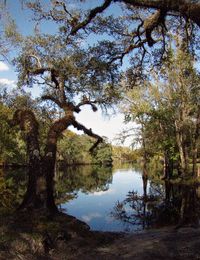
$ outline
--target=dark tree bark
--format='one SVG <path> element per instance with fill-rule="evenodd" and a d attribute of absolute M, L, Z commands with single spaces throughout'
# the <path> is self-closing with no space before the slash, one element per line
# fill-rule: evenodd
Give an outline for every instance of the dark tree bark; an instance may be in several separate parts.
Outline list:
<path fill-rule="evenodd" d="M 196 187 L 193 185 L 188 186 L 184 185 L 186 186 L 182 186 L 182 199 L 180 211 L 180 218 L 179 222 L 178 227 L 180 227 L 184 225 L 188 225 L 197 226 L 198 224 L 198 215 L 197 210 L 198 212 L 197 200 L 197 196 Z"/>
<path fill-rule="evenodd" d="M 63 131 L 67 129 L 67 127 L 71 124 L 74 119 L 70 116 L 66 116 L 56 121 L 51 127 L 48 134 L 46 146 L 45 150 L 45 154 L 42 161 L 42 170 L 46 180 L 46 207 L 52 212 L 56 212 L 58 211 L 54 198 L 54 173 L 56 160 L 57 142 L 58 137 L 62 134 Z"/>
<path fill-rule="evenodd" d="M 165 151 L 164 153 L 163 160 L 163 174 L 162 179 L 164 180 L 168 180 L 172 177 L 173 173 L 173 167 L 174 167 L 173 163 L 173 159 L 170 158 L 170 156 L 169 151 Z"/>
<path fill-rule="evenodd" d="M 200 14 L 199 16 L 200 10 L 200 3 L 194 3 L 193 1 L 181 0 L 176 0 L 178 1 L 172 0 L 164 0 L 166 1 L 160 0 L 123 0 L 120 2 L 123 2 L 127 4 L 129 4 L 134 7 L 137 7 L 149 9 L 149 8 L 158 10 L 164 10 L 167 12 L 172 12 L 179 13 L 180 16 L 187 17 L 190 19 L 199 26 L 200 26 Z"/>

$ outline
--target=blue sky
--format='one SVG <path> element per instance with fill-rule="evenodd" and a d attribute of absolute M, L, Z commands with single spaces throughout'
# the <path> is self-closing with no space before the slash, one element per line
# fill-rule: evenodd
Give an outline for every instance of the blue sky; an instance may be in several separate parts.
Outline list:
<path fill-rule="evenodd" d="M 109 139 L 109 141 L 113 141 L 116 136 L 122 129 L 126 127 L 123 123 L 123 119 L 124 119 L 123 115 L 118 112 L 114 115 L 109 116 L 103 115 L 101 111 L 93 112 L 90 108 L 86 106 L 79 115 L 76 116 L 78 121 L 86 126 L 86 127 L 91 128 L 96 133 Z M 33 24 L 31 20 L 31 15 L 30 11 L 27 11 L 20 6 L 19 1 L 7 0 L 7 8 L 16 22 L 19 29 L 21 33 L 26 35 L 33 33 Z M 5 61 L 0 61 L 0 85 L 6 85 L 10 90 L 15 86 L 17 79 L 17 75 L 14 71 L 12 65 Z M 47 23 L 43 25 L 42 30 L 48 31 L 53 29 L 51 24 L 51 28 L 49 23 Z M 38 94 L 37 89 L 32 89 L 31 92 L 35 97 Z M 110 9 L 115 13 L 119 13 L 115 6 Z M 97 2 L 95 1 L 89 1 L 88 4 Z M 102 2 L 98 1 L 98 4 Z M 126 143 L 127 146 L 130 143 Z M 113 142 L 116 143 L 116 141 Z"/>

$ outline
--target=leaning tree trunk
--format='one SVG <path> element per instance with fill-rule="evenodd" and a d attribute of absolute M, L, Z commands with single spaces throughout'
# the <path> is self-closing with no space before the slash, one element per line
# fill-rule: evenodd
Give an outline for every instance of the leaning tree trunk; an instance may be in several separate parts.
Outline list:
<path fill-rule="evenodd" d="M 17 110 L 14 115 L 12 125 L 19 125 L 21 130 L 24 132 L 25 136 L 26 143 L 28 156 L 28 181 L 27 190 L 24 196 L 23 200 L 18 209 L 20 210 L 25 209 L 29 209 L 41 207 L 42 202 L 43 204 L 44 182 L 44 178 L 42 175 L 40 164 L 40 150 L 38 138 L 39 133 L 38 132 L 38 124 L 36 119 L 32 111 L 27 109 L 25 110 Z"/>

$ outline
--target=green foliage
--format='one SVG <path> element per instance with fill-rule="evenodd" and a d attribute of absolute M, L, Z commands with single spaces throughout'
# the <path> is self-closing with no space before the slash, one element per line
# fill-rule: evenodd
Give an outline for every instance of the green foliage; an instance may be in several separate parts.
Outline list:
<path fill-rule="evenodd" d="M 86 135 L 78 135 L 73 132 L 69 130 L 68 130 L 64 132 L 63 136 L 58 143 L 58 160 L 64 162 L 62 163 L 71 165 L 76 164 L 109 164 L 109 166 L 112 162 L 112 150 L 110 145 L 106 143 L 99 144 L 91 154 L 89 150 L 92 146 L 94 143 L 94 139 L 91 138 Z"/>
<path fill-rule="evenodd" d="M 24 196 L 25 190 L 26 180 L 24 174 L 25 176 L 25 170 L 24 168 L 21 170 L 17 169 L 19 170 L 0 169 L 0 208 L 13 208 L 20 204 L 23 194 Z"/>
<path fill-rule="evenodd" d="M 0 134 L 0 141 L 1 139 L 0 146 L 0 164 L 13 163 L 24 163 L 26 159 L 26 151 L 25 144 L 21 136 L 17 130 L 16 128 L 12 128 L 9 124 L 9 120 L 12 118 L 13 110 L 11 109 L 7 106 L 0 102 L 0 119 L 1 123 Z"/>
<path fill-rule="evenodd" d="M 114 163 L 118 163 L 133 162 L 137 162 L 137 161 L 140 157 L 139 150 L 133 150 L 127 147 L 119 146 L 113 146 L 112 149 Z"/>
<path fill-rule="evenodd" d="M 79 164 L 90 163 L 92 162 L 92 158 L 90 154 L 89 153 L 89 149 L 92 145 L 92 142 L 90 138 L 83 135 L 78 135 L 74 133 L 71 131 L 67 130 L 63 135 L 63 136 L 58 143 L 58 158 L 59 162 L 60 160 L 67 164 Z"/>
<path fill-rule="evenodd" d="M 12 191 L 12 179 L 5 180 L 5 178 L 1 176 L 0 179 L 0 207 L 11 207 L 12 204 L 15 197 L 15 195 Z"/>
<path fill-rule="evenodd" d="M 132 89 L 127 91 L 126 98 L 128 105 L 126 101 L 122 107 L 126 121 L 134 120 L 139 126 L 139 136 L 137 140 L 140 144 L 143 151 L 142 155 L 146 161 L 152 160 L 151 167 L 155 168 L 159 171 L 165 160 L 167 164 L 176 165 L 176 168 L 181 165 L 182 172 L 187 172 L 189 162 L 188 158 L 192 159 L 195 155 L 194 150 L 199 150 L 199 137 L 197 134 L 199 131 L 199 82 L 199 75 L 194 66 L 194 58 L 184 49 L 168 49 L 168 54 L 160 69 L 154 69 L 148 79 L 144 80 L 142 86 L 136 86 Z M 128 80 L 127 84 L 130 86 L 132 84 Z"/>
<path fill-rule="evenodd" d="M 112 165 L 112 160 L 113 162 L 112 155 L 112 146 L 110 144 L 106 143 L 101 143 L 101 145 L 100 143 L 92 154 L 92 162 L 96 164 L 111 165 Z"/>

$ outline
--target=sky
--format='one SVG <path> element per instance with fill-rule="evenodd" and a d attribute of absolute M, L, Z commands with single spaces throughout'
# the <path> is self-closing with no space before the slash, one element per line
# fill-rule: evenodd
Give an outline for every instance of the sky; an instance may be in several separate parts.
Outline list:
<path fill-rule="evenodd" d="M 112 110 L 109 112 L 113 115 L 107 116 L 100 111 L 94 112 L 89 108 L 91 107 L 85 106 L 82 110 L 76 117 L 78 122 L 82 123 L 87 127 L 92 129 L 94 133 L 108 138 L 108 140 L 114 144 L 119 144 L 119 140 L 116 140 L 116 136 L 124 129 L 128 127 L 123 124 L 124 118 L 123 114 L 116 112 L 114 115 Z M 33 25 L 31 19 L 31 13 L 26 11 L 20 6 L 19 1 L 7 0 L 7 7 L 11 14 L 11 15 L 15 20 L 20 31 L 24 34 L 31 34 L 33 31 Z M 0 61 L 0 86 L 7 86 L 10 90 L 16 86 L 17 78 L 17 74 L 16 74 L 12 65 L 5 61 Z M 46 23 L 42 28 L 47 31 L 50 30 L 52 31 L 52 25 Z M 37 96 L 37 90 L 31 90 L 33 96 Z M 129 146 L 130 144 L 130 140 L 126 142 L 125 141 L 124 145 Z M 74 131 L 73 127 L 69 129 Z"/>

